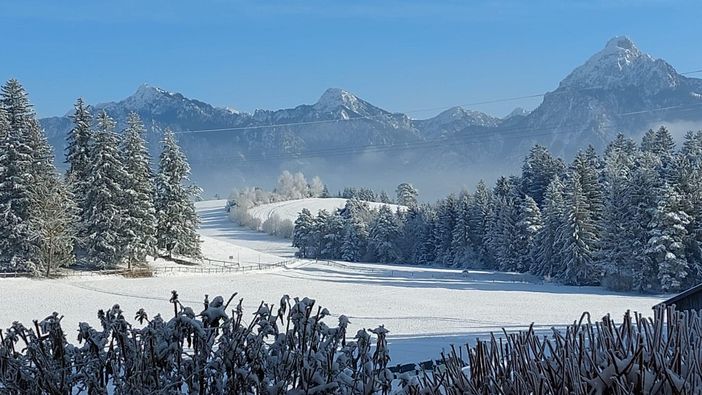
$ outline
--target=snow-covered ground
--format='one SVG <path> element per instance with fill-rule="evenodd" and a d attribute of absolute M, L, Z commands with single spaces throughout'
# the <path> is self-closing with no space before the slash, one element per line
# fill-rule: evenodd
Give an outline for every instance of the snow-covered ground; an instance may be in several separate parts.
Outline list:
<path fill-rule="evenodd" d="M 195 203 L 201 222 L 199 231 L 203 238 L 212 238 L 230 244 L 232 249 L 237 248 L 246 248 L 258 252 L 262 252 L 274 255 L 288 259 L 293 257 L 296 249 L 291 246 L 290 240 L 281 239 L 262 233 L 253 231 L 245 227 L 242 227 L 230 221 L 225 210 L 226 200 L 213 200 Z M 207 253 L 218 253 L 216 250 Z M 206 246 L 203 246 L 203 251 L 207 250 Z"/>
<path fill-rule="evenodd" d="M 612 293 L 597 287 L 574 287 L 540 283 L 537 279 L 523 274 L 474 271 L 465 276 L 458 270 L 406 266 L 299 261 L 286 268 L 216 275 L 183 274 L 149 278 L 129 279 L 117 276 L 69 277 L 54 280 L 0 279 L 0 328 L 6 328 L 16 319 L 27 325 L 56 311 L 64 315 L 63 323 L 69 337 L 74 337 L 78 322 L 83 320 L 97 326 L 97 309 L 107 309 L 117 302 L 130 319 L 141 306 L 151 315 L 161 312 L 167 317 L 172 309 L 168 302 L 171 290 L 177 290 L 183 302 L 197 309 L 205 294 L 228 296 L 237 291 L 247 310 L 253 312 L 261 300 L 277 304 L 283 294 L 312 297 L 334 314 L 347 314 L 352 322 L 349 334 L 362 327 L 371 328 L 384 324 L 390 331 L 389 339 L 394 363 L 429 359 L 436 356 L 451 344 L 459 345 L 504 327 L 508 330 L 520 330 L 533 322 L 540 329 L 566 325 L 579 318 L 582 311 L 589 311 L 595 320 L 610 311 L 616 320 L 628 309 L 649 314 L 652 306 L 664 298 L 659 297 Z M 202 217 L 203 251 L 206 256 L 217 254 L 229 256 L 235 251 L 246 252 L 251 259 L 289 259 L 292 249 L 288 247 L 289 241 L 273 239 L 266 235 L 241 228 L 227 220 L 222 201 L 198 203 L 197 208 Z"/>
<path fill-rule="evenodd" d="M 253 217 L 261 220 L 261 222 L 276 214 L 282 220 L 289 220 L 294 222 L 297 218 L 302 209 L 306 208 L 315 216 L 319 210 L 325 209 L 330 213 L 345 206 L 347 199 L 339 198 L 308 198 L 306 199 L 292 200 L 267 204 L 254 207 L 248 210 Z M 395 212 L 398 208 L 405 211 L 406 207 L 392 204 L 388 204 L 373 202 L 367 202 L 371 209 L 379 209 L 382 205 L 387 205 Z"/>

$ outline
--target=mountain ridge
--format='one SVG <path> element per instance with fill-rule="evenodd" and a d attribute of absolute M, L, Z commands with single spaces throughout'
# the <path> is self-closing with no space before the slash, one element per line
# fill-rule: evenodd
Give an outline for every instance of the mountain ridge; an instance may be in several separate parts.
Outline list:
<path fill-rule="evenodd" d="M 412 119 L 406 114 L 384 110 L 341 88 L 328 88 L 315 103 L 275 110 L 257 110 L 252 113 L 233 111 L 146 84 L 142 85 L 131 96 L 116 102 L 99 103 L 90 108 L 94 112 L 105 110 L 123 127 L 129 112 L 134 111 L 141 116 L 150 133 L 151 146 L 157 146 L 161 128 L 170 128 L 177 132 L 185 152 L 192 161 L 195 181 L 212 173 L 218 162 L 221 175 L 235 167 L 243 179 L 247 170 L 266 168 L 261 178 L 268 180 L 283 167 L 311 171 L 323 169 L 333 175 L 348 173 L 336 158 L 346 154 L 350 166 L 360 174 L 364 169 L 377 176 L 373 166 L 383 166 L 387 172 L 398 171 L 396 178 L 409 174 L 447 172 L 451 167 L 472 166 L 494 168 L 488 164 L 498 158 L 501 167 L 518 166 L 522 156 L 535 143 L 544 144 L 556 154 L 568 157 L 587 145 L 602 149 L 619 131 L 634 137 L 656 122 L 702 122 L 702 80 L 681 75 L 668 63 L 643 52 L 626 36 L 610 39 L 604 47 L 563 78 L 556 89 L 545 94 L 542 103 L 531 112 L 515 110 L 503 119 L 461 107 L 449 108 L 428 119 Z M 70 127 L 70 119 L 65 116 L 41 119 L 51 143 L 59 150 Z M 426 157 L 442 158 L 428 162 Z"/>

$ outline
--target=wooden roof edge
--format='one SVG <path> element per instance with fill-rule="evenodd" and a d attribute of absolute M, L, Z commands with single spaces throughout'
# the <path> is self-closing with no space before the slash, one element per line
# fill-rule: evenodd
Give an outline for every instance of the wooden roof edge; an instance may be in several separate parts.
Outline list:
<path fill-rule="evenodd" d="M 663 305 L 670 305 L 690 295 L 698 292 L 702 292 L 702 283 L 701 283 L 686 290 L 666 300 L 655 305 L 654 308 Z"/>

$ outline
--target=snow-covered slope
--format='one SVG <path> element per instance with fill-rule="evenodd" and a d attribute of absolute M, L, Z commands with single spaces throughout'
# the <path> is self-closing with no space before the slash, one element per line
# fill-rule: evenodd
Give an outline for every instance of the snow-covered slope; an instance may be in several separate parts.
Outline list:
<path fill-rule="evenodd" d="M 249 209 L 249 214 L 263 222 L 272 216 L 276 215 L 282 220 L 289 220 L 294 222 L 302 210 L 306 208 L 315 216 L 319 210 L 325 210 L 331 213 L 345 206 L 347 200 L 342 198 L 309 198 L 305 199 L 293 200 L 273 203 L 257 206 Z M 406 207 L 392 204 L 386 204 L 374 202 L 367 202 L 371 209 L 378 209 L 384 205 L 389 206 L 393 211 L 406 209 Z"/>

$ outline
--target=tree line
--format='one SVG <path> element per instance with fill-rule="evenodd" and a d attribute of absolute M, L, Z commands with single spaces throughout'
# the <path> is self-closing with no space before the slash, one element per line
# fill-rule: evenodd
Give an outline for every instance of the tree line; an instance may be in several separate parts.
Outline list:
<path fill-rule="evenodd" d="M 524 159 L 521 175 L 499 178 L 491 189 L 481 180 L 473 191 L 452 194 L 433 204 L 408 204 L 407 210 L 392 211 L 388 206 L 373 211 L 359 199 L 350 199 L 344 208 L 332 213 L 321 210 L 315 217 L 307 209 L 300 213 L 295 223 L 293 242 L 300 257 L 414 264 L 443 264 L 454 267 L 526 272 L 569 285 L 603 285 L 613 289 L 650 292 L 679 290 L 702 282 L 702 131 L 686 133 L 680 149 L 676 149 L 672 136 L 665 127 L 647 131 L 639 143 L 622 135 L 617 136 L 600 156 L 591 146 L 577 154 L 570 164 L 554 156 L 543 146 L 535 145 Z"/>
<path fill-rule="evenodd" d="M 26 272 L 48 275 L 58 268 L 78 263 L 86 267 L 102 269 L 144 263 L 147 256 L 155 254 L 193 256 L 200 256 L 199 238 L 196 231 L 198 221 L 192 201 L 199 189 L 186 185 L 190 170 L 186 159 L 177 144 L 173 133 L 165 130 L 157 173 L 153 172 L 143 136 L 145 129 L 137 114 L 131 114 L 125 129 L 117 134 L 115 121 L 103 110 L 94 120 L 87 105 L 78 98 L 72 116 L 73 126 L 67 137 L 66 162 L 68 168 L 64 176 L 55 168 L 52 150 L 32 108 L 25 90 L 14 78 L 3 85 L 0 94 L 0 272 Z"/>

